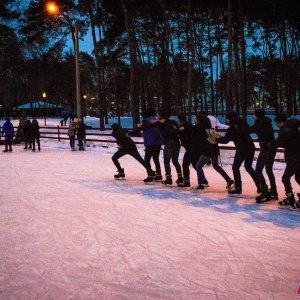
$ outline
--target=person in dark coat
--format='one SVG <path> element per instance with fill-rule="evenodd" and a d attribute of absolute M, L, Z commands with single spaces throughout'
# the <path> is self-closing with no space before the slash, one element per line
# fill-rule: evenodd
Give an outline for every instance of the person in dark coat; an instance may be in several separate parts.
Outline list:
<path fill-rule="evenodd" d="M 41 150 L 40 145 L 40 130 L 39 132 L 40 127 L 38 122 L 35 118 L 34 120 L 33 118 L 31 126 L 31 130 L 32 148 L 33 153 L 35 150 L 35 142 L 37 142 L 38 150 L 39 151 Z"/>
<path fill-rule="evenodd" d="M 176 126 L 175 128 L 176 122 L 170 119 L 166 112 L 163 110 L 158 111 L 158 117 L 159 121 L 154 122 L 150 124 L 143 124 L 143 129 L 151 128 L 155 128 L 155 127 L 159 128 L 162 138 L 164 146 L 163 154 L 164 158 L 164 164 L 166 176 L 166 179 L 162 181 L 162 185 L 172 185 L 171 166 L 170 164 L 171 160 L 176 170 L 178 177 L 176 183 L 179 184 L 183 182 L 182 172 L 181 171 L 181 167 L 178 160 L 179 157 L 180 147 L 179 137 L 178 136 Z"/>
<path fill-rule="evenodd" d="M 181 188 L 190 187 L 190 170 L 189 168 L 191 164 L 196 171 L 196 165 L 201 155 L 202 151 L 202 142 L 205 137 L 205 125 L 210 126 L 210 120 L 205 116 L 201 114 L 198 114 L 195 119 L 195 125 L 192 125 L 190 122 L 186 121 L 186 117 L 183 115 L 178 115 L 178 126 L 179 138 L 181 142 L 181 145 L 185 148 L 185 152 L 183 158 L 182 166 L 184 179 L 182 183 L 178 184 L 178 187 Z M 203 185 L 209 185 L 205 177 L 201 183 Z M 200 118 L 203 121 L 199 122 Z"/>
<path fill-rule="evenodd" d="M 31 134 L 32 129 L 32 125 L 30 120 L 29 119 L 25 121 L 25 124 L 23 130 L 25 146 L 24 149 L 32 149 L 32 132 Z"/>
<path fill-rule="evenodd" d="M 226 185 L 226 189 L 230 189 L 233 185 L 233 181 L 225 171 L 219 164 L 218 161 L 219 151 L 219 147 L 216 140 L 220 136 L 216 130 L 211 127 L 210 122 L 208 123 L 203 115 L 199 115 L 197 118 L 198 122 L 203 124 L 204 129 L 201 148 L 201 155 L 196 165 L 196 168 L 198 180 L 198 186 L 195 187 L 194 190 L 203 191 L 204 187 L 202 183 L 205 177 L 203 170 L 204 165 L 210 160 L 214 169 L 224 178 L 227 183 Z"/>
<path fill-rule="evenodd" d="M 274 161 L 276 154 L 276 150 L 266 149 L 265 145 L 274 141 L 274 130 L 272 126 L 272 120 L 265 116 L 265 111 L 262 109 L 258 109 L 254 111 L 253 120 L 254 118 L 254 124 L 249 127 L 249 132 L 257 134 L 259 145 L 261 150 L 257 159 L 256 166 L 255 170 L 261 187 L 261 194 L 256 198 L 256 202 L 259 203 L 265 200 L 272 199 L 278 199 L 278 196 L 275 178 L 273 171 L 273 167 Z M 266 170 L 270 183 L 270 190 L 268 190 L 268 186 L 264 177 L 263 172 L 264 167 Z"/>
<path fill-rule="evenodd" d="M 5 150 L 2 152 L 11 152 L 12 150 L 12 145 L 13 137 L 15 133 L 13 125 L 11 122 L 9 117 L 7 117 L 5 122 L 2 128 L 2 136 L 5 136 Z"/>
<path fill-rule="evenodd" d="M 231 141 L 235 144 L 236 150 L 232 167 L 234 178 L 235 185 L 227 191 L 229 194 L 233 195 L 242 193 L 242 183 L 240 169 L 242 163 L 244 162 L 245 169 L 249 174 L 253 180 L 257 188 L 258 194 L 260 191 L 260 186 L 257 177 L 256 173 L 252 166 L 253 161 L 255 152 L 255 146 L 249 132 L 249 125 L 234 111 L 227 113 L 226 120 L 230 127 L 226 131 L 225 136 L 216 139 L 217 143 L 226 144 Z"/>
<path fill-rule="evenodd" d="M 300 125 L 300 121 L 296 119 L 292 118 L 288 120 L 285 114 L 276 116 L 274 120 L 279 129 L 279 133 L 277 138 L 275 141 L 268 144 L 268 148 L 274 151 L 279 147 L 284 148 L 284 155 L 286 163 L 286 167 L 284 173 L 282 177 L 282 181 L 284 185 L 286 196 L 286 198 L 279 202 L 279 208 L 288 208 L 296 206 L 300 208 L 300 201 L 295 202 L 295 198 L 293 193 L 293 189 L 291 183 L 291 178 L 294 174 L 296 182 L 300 185 L 300 133 L 299 129 Z M 300 196 L 300 193 L 297 194 Z"/>
<path fill-rule="evenodd" d="M 152 178 L 152 182 L 153 180 L 151 167 L 149 168 L 142 157 L 138 151 L 136 146 L 134 142 L 131 138 L 129 134 L 128 130 L 123 129 L 121 126 L 116 123 L 115 123 L 111 125 L 112 129 L 112 135 L 116 140 L 117 144 L 119 147 L 118 151 L 112 156 L 112 160 L 117 169 L 118 174 L 114 175 L 115 179 L 121 179 L 125 178 L 125 175 L 124 168 L 122 168 L 118 160 L 125 155 L 130 155 L 134 158 L 141 164 L 142 164 L 147 171 L 147 175 Z"/>
<path fill-rule="evenodd" d="M 86 129 L 85 125 L 82 120 L 83 119 L 78 119 L 77 125 L 76 127 L 77 133 L 77 137 L 79 146 L 79 150 L 82 151 L 84 150 L 83 143 L 85 139 L 86 135 Z"/>

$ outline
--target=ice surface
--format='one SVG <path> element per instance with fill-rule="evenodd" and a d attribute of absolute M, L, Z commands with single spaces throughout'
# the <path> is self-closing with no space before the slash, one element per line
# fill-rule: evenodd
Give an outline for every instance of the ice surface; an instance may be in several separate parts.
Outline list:
<path fill-rule="evenodd" d="M 126 181 L 117 181 L 112 178 L 116 170 L 111 160 L 112 155 L 116 150 L 114 143 L 106 149 L 94 143 L 85 151 L 70 151 L 68 141 L 59 142 L 43 140 L 41 144 L 42 150 L 34 153 L 15 145 L 12 153 L 0 153 L 1 166 L 0 211 L 1 230 L 0 235 L 0 299 L 256 299 L 298 299 L 295 294 L 300 277 L 299 247 L 300 243 L 300 212 L 278 209 L 276 201 L 261 205 L 255 204 L 256 189 L 250 177 L 242 167 L 243 195 L 239 198 L 229 197 L 225 189 L 225 183 L 221 176 L 210 167 L 204 167 L 210 186 L 201 194 L 161 187 L 159 183 L 146 186 L 142 181 L 146 176 L 146 172 L 141 165 L 128 155 L 119 160 L 125 169 Z M 285 195 L 281 181 L 284 163 L 276 163 L 275 171 L 280 199 Z M 222 159 L 225 170 L 231 175 L 232 152 L 222 151 Z M 196 185 L 196 172 L 191 169 L 192 184 Z M 296 193 L 300 191 L 293 178 L 292 182 Z M 143 156 L 143 147 L 139 147 L 139 151 Z"/>

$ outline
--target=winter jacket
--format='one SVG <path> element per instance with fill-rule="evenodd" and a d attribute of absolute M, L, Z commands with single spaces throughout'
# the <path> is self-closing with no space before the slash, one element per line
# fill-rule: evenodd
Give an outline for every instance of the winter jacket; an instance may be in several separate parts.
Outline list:
<path fill-rule="evenodd" d="M 193 142 L 192 138 L 192 134 L 193 126 L 190 122 L 186 121 L 182 124 L 181 128 L 182 127 L 185 129 L 181 130 L 179 129 L 177 130 L 180 141 L 182 146 L 187 150 L 191 149 L 192 147 Z"/>
<path fill-rule="evenodd" d="M 32 137 L 31 136 L 32 126 L 32 124 L 30 120 L 26 120 L 25 123 L 23 130 L 24 136 L 28 138 Z"/>
<path fill-rule="evenodd" d="M 124 152 L 137 151 L 137 148 L 134 142 L 129 135 L 129 134 L 128 130 L 123 129 L 121 126 L 115 123 L 115 124 L 112 125 L 113 132 L 112 130 L 112 135 L 116 140 L 117 143 L 121 150 L 126 151 Z"/>
<path fill-rule="evenodd" d="M 2 133 L 3 136 L 13 136 L 15 131 L 14 130 L 13 124 L 8 120 L 5 120 L 7 121 L 3 124 Z"/>
<path fill-rule="evenodd" d="M 83 122 L 78 122 L 77 127 L 77 139 L 84 139 L 86 134 L 85 126 Z"/>
<path fill-rule="evenodd" d="M 241 117 L 237 117 L 232 119 L 229 123 L 229 127 L 226 131 L 225 136 L 216 139 L 217 142 L 222 144 L 226 144 L 231 141 L 235 144 L 236 150 L 237 151 L 245 153 L 250 153 L 254 151 L 255 151 L 255 146 L 249 132 L 249 126 Z"/>
<path fill-rule="evenodd" d="M 144 128 L 143 131 L 144 146 L 162 145 L 162 138 L 160 134 L 159 128 L 155 127 L 151 128 Z M 148 117 L 143 120 L 144 125 L 145 124 L 149 124 L 153 120 L 157 121 L 158 120 L 154 117 Z"/>
<path fill-rule="evenodd" d="M 151 128 L 159 128 L 160 132 L 163 142 L 164 145 L 170 142 L 170 141 L 174 141 L 179 144 L 179 138 L 177 133 L 177 129 L 175 126 L 176 122 L 172 120 L 168 119 L 167 118 L 164 122 L 156 121 L 158 122 L 147 124 L 143 124 L 143 130 Z"/>
<path fill-rule="evenodd" d="M 299 129 L 300 125 L 300 121 L 296 119 L 292 118 L 291 118 L 281 126 L 277 139 L 273 142 L 268 145 L 269 148 L 274 150 L 280 147 L 285 149 L 284 151 L 286 161 L 294 159 L 299 160 L 300 158 L 300 133 Z"/>
<path fill-rule="evenodd" d="M 34 119 L 32 122 L 31 127 L 31 134 L 32 138 L 40 138 L 40 133 L 39 131 L 40 127 L 38 121 Z"/>
<path fill-rule="evenodd" d="M 206 128 L 206 124 L 202 123 L 196 123 L 192 128 L 192 146 L 191 148 L 193 152 L 202 154 L 203 150 L 204 142 L 207 138 Z"/>
<path fill-rule="evenodd" d="M 259 143 L 260 143 L 260 147 L 263 147 L 265 143 L 270 143 L 274 141 L 275 140 L 274 135 L 274 130 L 272 126 L 272 120 L 266 116 L 262 116 L 255 121 L 253 125 L 249 127 L 249 131 L 250 133 L 254 133 L 257 135 Z"/>
<path fill-rule="evenodd" d="M 70 136 L 75 136 L 76 130 L 76 123 L 74 122 L 72 122 L 69 126 L 67 134 L 70 138 Z"/>

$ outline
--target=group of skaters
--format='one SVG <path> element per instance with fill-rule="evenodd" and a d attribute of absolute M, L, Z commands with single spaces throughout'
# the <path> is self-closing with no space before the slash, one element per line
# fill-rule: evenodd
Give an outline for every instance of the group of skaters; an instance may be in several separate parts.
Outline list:
<path fill-rule="evenodd" d="M 130 131 L 124 129 L 116 123 L 112 125 L 112 135 L 116 140 L 119 148 L 112 158 L 118 172 L 114 177 L 118 179 L 125 179 L 125 172 L 118 160 L 121 156 L 130 155 L 143 165 L 147 172 L 147 177 L 143 182 L 150 183 L 160 180 L 163 186 L 172 186 L 173 182 L 171 171 L 171 161 L 174 166 L 177 174 L 176 183 L 179 189 L 190 188 L 190 164 L 196 170 L 198 184 L 191 189 L 202 192 L 208 184 L 203 168 L 209 161 L 212 166 L 224 179 L 228 194 L 233 196 L 242 194 L 242 180 L 240 170 L 242 163 L 252 179 L 257 191 L 256 202 L 261 203 L 271 200 L 279 200 L 273 168 L 277 148 L 284 148 L 284 153 L 286 165 L 282 178 L 286 196 L 279 204 L 280 208 L 300 209 L 300 193 L 296 193 L 298 198 L 296 201 L 290 179 L 294 176 L 296 181 L 300 186 L 300 121 L 294 118 L 289 119 L 283 114 L 276 116 L 274 120 L 279 130 L 278 136 L 275 140 L 272 120 L 266 116 L 264 109 L 256 109 L 253 116 L 254 123 L 251 127 L 237 113 L 233 111 L 226 114 L 226 121 L 229 126 L 226 130 L 225 135 L 221 136 L 212 126 L 206 112 L 202 111 L 196 115 L 194 123 L 188 122 L 185 115 L 179 115 L 176 121 L 169 118 L 165 111 L 161 110 L 155 115 L 151 110 L 147 110 L 142 114 L 143 120 L 137 129 Z M 226 144 L 233 141 L 236 150 L 232 166 L 233 178 L 229 176 L 219 163 L 219 144 Z M 145 151 L 145 156 L 142 158 L 131 136 L 139 136 L 143 132 Z M 257 135 L 260 148 L 255 170 L 252 165 L 255 153 L 255 145 L 251 136 L 253 133 Z M 163 180 L 159 157 L 163 144 L 163 160 L 165 172 L 165 176 Z M 180 146 L 186 148 L 181 166 L 179 162 Z M 269 181 L 269 187 L 263 174 L 265 168 Z M 151 166 L 152 158 L 155 166 L 155 171 Z"/>
<path fill-rule="evenodd" d="M 40 130 L 39 132 L 40 127 L 38 121 L 35 119 L 31 120 L 27 119 L 23 127 L 23 136 L 25 144 L 24 150 L 30 149 L 34 152 L 36 149 L 35 145 L 37 144 L 37 150 L 39 151 L 41 150 L 40 143 Z M 7 117 L 5 122 L 3 125 L 2 130 L 2 134 L 5 138 L 5 150 L 2 152 L 12 152 L 13 136 L 14 138 L 15 132 L 12 122 L 11 124 L 11 122 L 9 117 Z"/>

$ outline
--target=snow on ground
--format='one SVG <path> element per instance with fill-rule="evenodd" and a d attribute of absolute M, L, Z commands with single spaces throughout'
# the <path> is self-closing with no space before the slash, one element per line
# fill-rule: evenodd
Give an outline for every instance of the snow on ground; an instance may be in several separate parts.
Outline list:
<path fill-rule="evenodd" d="M 14 145 L 12 153 L 0 153 L 2 169 L 0 196 L 0 220 L 1 224 L 0 241 L 0 299 L 209 299 L 299 299 L 295 292 L 300 280 L 300 264 L 298 250 L 300 242 L 300 212 L 278 209 L 276 201 L 259 205 L 255 203 L 256 190 L 249 176 L 242 167 L 243 185 L 243 195 L 239 198 L 229 197 L 225 189 L 225 181 L 210 167 L 205 167 L 205 173 L 210 185 L 203 194 L 181 191 L 176 188 L 163 188 L 160 184 L 146 185 L 142 182 L 146 175 L 144 168 L 127 155 L 119 160 L 125 169 L 127 180 L 117 181 L 112 178 L 116 170 L 111 160 L 112 154 L 116 151 L 115 144 L 105 148 L 93 143 L 83 151 L 71 152 L 67 141 L 42 140 L 40 153 L 23 150 L 23 145 Z M 280 199 L 285 195 L 281 180 L 284 163 L 276 163 L 275 171 Z M 231 175 L 232 151 L 221 151 L 224 169 Z M 196 172 L 191 169 L 192 183 L 196 184 Z M 293 178 L 292 182 L 296 192 L 300 191 Z M 139 147 L 139 151 L 143 156 L 143 147 Z"/>

